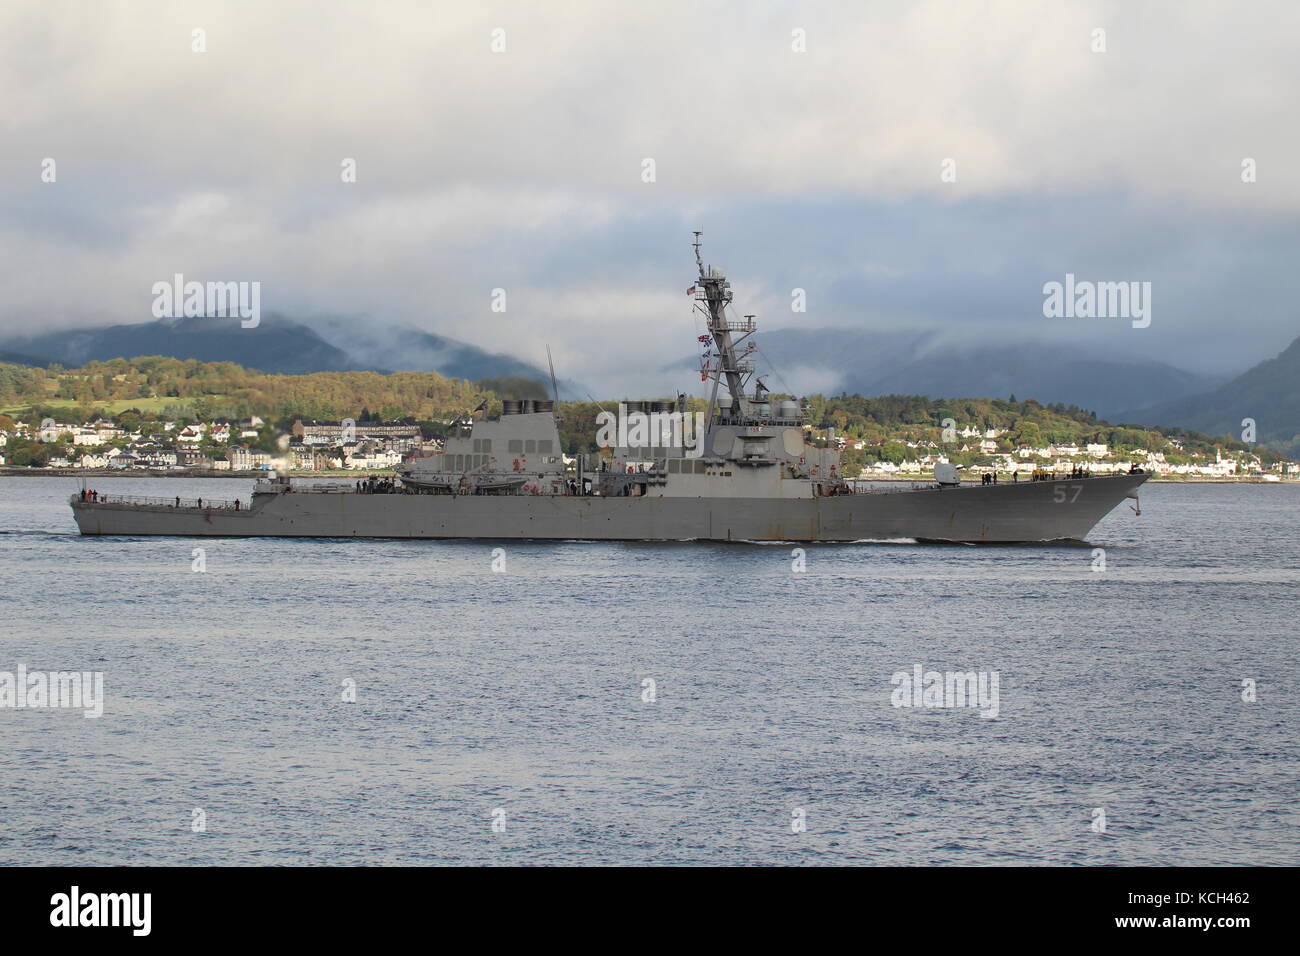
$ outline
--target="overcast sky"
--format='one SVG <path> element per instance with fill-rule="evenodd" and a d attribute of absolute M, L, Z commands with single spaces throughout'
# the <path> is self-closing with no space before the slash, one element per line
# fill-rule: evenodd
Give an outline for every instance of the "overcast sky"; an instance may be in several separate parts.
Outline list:
<path fill-rule="evenodd" d="M 408 2 L 10 2 L 0 7 L 0 334 L 151 319 L 152 284 L 179 272 L 192 279 L 261 281 L 263 309 L 300 317 L 354 315 L 356 335 L 398 321 L 541 363 L 549 341 L 562 374 L 608 389 L 693 351 L 691 229 L 704 229 L 706 258 L 729 268 L 740 307 L 771 327 L 943 328 L 985 340 L 1042 341 L 1054 337 L 1205 371 L 1237 371 L 1277 352 L 1300 333 L 1295 292 L 1300 251 L 1299 3 L 904 2 L 720 3 Z M 1085 280 L 1153 282 L 1152 325 L 1136 330 L 1124 319 L 1045 319 L 1042 286 L 1070 272 Z M 791 312 L 793 287 L 807 290 L 807 313 Z M 507 312 L 491 312 L 493 288 L 507 290 Z M 357 182 L 342 182 L 341 163 L 356 160 Z M 44 159 L 55 159 L 56 182 L 41 182 Z M 1246 158 L 1256 162 L 1257 182 L 1241 181 Z M 655 182 L 643 182 L 644 159 L 655 160 Z M 956 182 L 941 179 L 944 160 L 954 160 Z M 194 52 L 194 29 L 203 29 L 206 52 Z M 495 29 L 504 30 L 504 52 L 492 51 Z"/>

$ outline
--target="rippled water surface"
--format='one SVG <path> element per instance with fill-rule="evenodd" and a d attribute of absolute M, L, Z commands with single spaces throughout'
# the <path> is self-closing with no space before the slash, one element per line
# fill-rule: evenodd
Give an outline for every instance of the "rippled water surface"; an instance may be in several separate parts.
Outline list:
<path fill-rule="evenodd" d="M 106 713 L 0 708 L 0 864 L 641 863 L 1170 864 L 1299 862 L 1296 632 L 1300 606 L 1300 485 L 1147 485 L 1139 518 L 1125 505 L 1101 522 L 1089 543 L 1106 550 L 1102 572 L 1090 547 L 806 546 L 806 572 L 794 573 L 788 545 L 504 543 L 506 571 L 492 572 L 492 543 L 311 540 L 96 539 L 78 537 L 66 499 L 76 479 L 0 477 L 0 668 L 102 670 Z M 999 716 L 984 720 L 975 709 L 894 708 L 892 674 L 923 669 L 998 672 Z M 96 479 L 103 492 L 215 498 L 249 493 L 249 480 Z M 194 547 L 205 548 L 206 572 L 192 571 Z M 1256 680 L 1257 701 L 1242 701 L 1245 678 Z M 206 832 L 192 832 L 194 809 L 205 811 Z M 1105 809 L 1106 832 L 1092 831 L 1096 808 Z M 356 703 L 343 702 L 345 681 L 355 681 Z M 807 831 L 791 832 L 799 809 Z"/>

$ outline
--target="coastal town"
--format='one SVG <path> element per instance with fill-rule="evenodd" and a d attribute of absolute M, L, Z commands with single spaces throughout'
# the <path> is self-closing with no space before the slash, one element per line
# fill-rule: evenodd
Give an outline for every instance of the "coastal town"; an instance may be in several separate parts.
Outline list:
<path fill-rule="evenodd" d="M 932 440 L 902 441 L 907 454 L 900 462 L 884 458 L 861 468 L 860 478 L 920 477 L 933 474 L 935 465 L 974 460 L 964 467 L 974 475 L 990 474 L 1024 477 L 1043 472 L 1064 473 L 1079 470 L 1091 475 L 1121 474 L 1139 468 L 1158 478 L 1214 480 L 1246 479 L 1263 480 L 1300 479 L 1300 462 L 1282 461 L 1266 464 L 1257 453 L 1216 448 L 1213 458 L 1202 452 L 1189 452 L 1180 439 L 1168 438 L 1166 450 L 1141 447 L 1113 448 L 1107 443 L 1023 445 L 1012 447 L 1005 439 L 1006 429 L 965 426 L 956 432 L 956 440 L 947 442 Z M 831 436 L 831 441 L 844 451 L 865 451 L 870 443 Z M 883 447 L 887 442 L 877 439 L 876 446 Z"/>
<path fill-rule="evenodd" d="M 347 420 L 320 421 L 296 419 L 286 428 L 278 428 L 256 415 L 239 421 L 171 421 L 136 417 L 75 422 L 50 419 L 32 423 L 0 414 L 0 466 L 10 473 L 161 474 L 213 475 L 268 472 L 305 475 L 336 472 L 381 472 L 393 470 L 405 460 L 437 453 L 443 446 L 443 436 L 414 421 Z M 863 438 L 838 434 L 834 427 L 805 427 L 813 444 L 837 446 L 844 457 L 844 477 L 866 480 L 925 480 L 938 464 L 957 464 L 970 481 L 994 474 L 1010 480 L 1046 473 L 1118 474 L 1140 469 L 1158 478 L 1212 481 L 1241 480 L 1269 481 L 1300 480 L 1300 463 L 1284 460 L 1269 462 L 1253 451 L 1215 446 L 1212 453 L 1188 450 L 1178 438 L 1163 438 L 1164 447 L 1115 447 L 1102 442 L 1027 444 L 1010 442 L 1007 429 L 966 424 L 932 429 L 933 437 Z"/>
<path fill-rule="evenodd" d="M 392 469 L 405 458 L 433 453 L 441 447 L 441 440 L 426 440 L 418 425 L 399 422 L 295 422 L 288 432 L 280 432 L 258 416 L 235 422 L 197 422 L 153 421 L 136 423 L 134 429 L 105 418 L 80 424 L 45 419 L 38 426 L 16 421 L 8 428 L 0 427 L 0 466 L 22 465 L 42 470 L 75 470 L 98 473 L 254 472 L 258 471 L 307 472 L 350 470 L 371 471 Z M 22 461 L 12 454 L 16 445 L 25 445 Z M 30 449 L 33 442 L 44 446 L 34 457 Z"/>

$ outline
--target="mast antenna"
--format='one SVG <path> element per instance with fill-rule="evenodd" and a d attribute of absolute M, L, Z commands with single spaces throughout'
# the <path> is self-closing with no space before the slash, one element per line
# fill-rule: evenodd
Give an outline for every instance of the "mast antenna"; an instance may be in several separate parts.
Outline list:
<path fill-rule="evenodd" d="M 559 401 L 558 389 L 551 352 L 549 345 L 547 343 L 546 348 L 554 400 L 558 411 Z"/>

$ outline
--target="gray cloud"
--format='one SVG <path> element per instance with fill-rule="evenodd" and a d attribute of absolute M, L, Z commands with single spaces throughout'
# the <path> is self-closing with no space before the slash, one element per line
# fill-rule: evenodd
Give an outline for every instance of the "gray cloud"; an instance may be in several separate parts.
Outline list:
<path fill-rule="evenodd" d="M 981 341 L 1067 340 L 1210 371 L 1234 371 L 1282 348 L 1296 333 L 1291 263 L 1300 251 L 1300 180 L 1287 173 L 1300 149 L 1293 118 L 1299 69 L 1292 48 L 1300 10 L 1289 4 L 856 4 L 485 4 L 171 3 L 11 5 L 0 12 L 0 129 L 7 147 L 0 156 L 0 332 L 148 319 L 151 283 L 172 276 L 261 280 L 265 307 L 294 316 L 354 314 L 359 329 L 399 321 L 538 363 L 549 341 L 565 374 L 603 386 L 661 388 L 663 365 L 691 349 L 689 229 L 705 228 L 707 254 L 730 268 L 740 304 L 773 326 L 933 327 Z M 1120 321 L 1048 321 L 1041 316 L 1041 285 L 1070 271 L 1082 278 L 1153 281 L 1156 310 L 1151 328 L 1133 331 Z M 789 289 L 808 289 L 810 313 L 790 313 Z M 1240 182 L 1242 158 L 1258 160 L 1259 182 Z M 58 162 L 58 183 L 39 182 L 42 158 Z M 358 183 L 340 182 L 342 158 L 357 159 Z M 495 287 L 508 290 L 507 314 L 488 309 Z M 207 30 L 207 53 L 191 53 L 191 29 Z M 1090 52 L 1091 30 L 1106 29 L 1107 53 Z M 490 53 L 491 30 L 506 29 L 506 53 Z M 640 181 L 642 158 L 656 159 L 657 182 Z M 956 160 L 957 182 L 940 182 L 941 160 Z M 807 31 L 807 53 L 791 52 L 793 29 Z"/>

